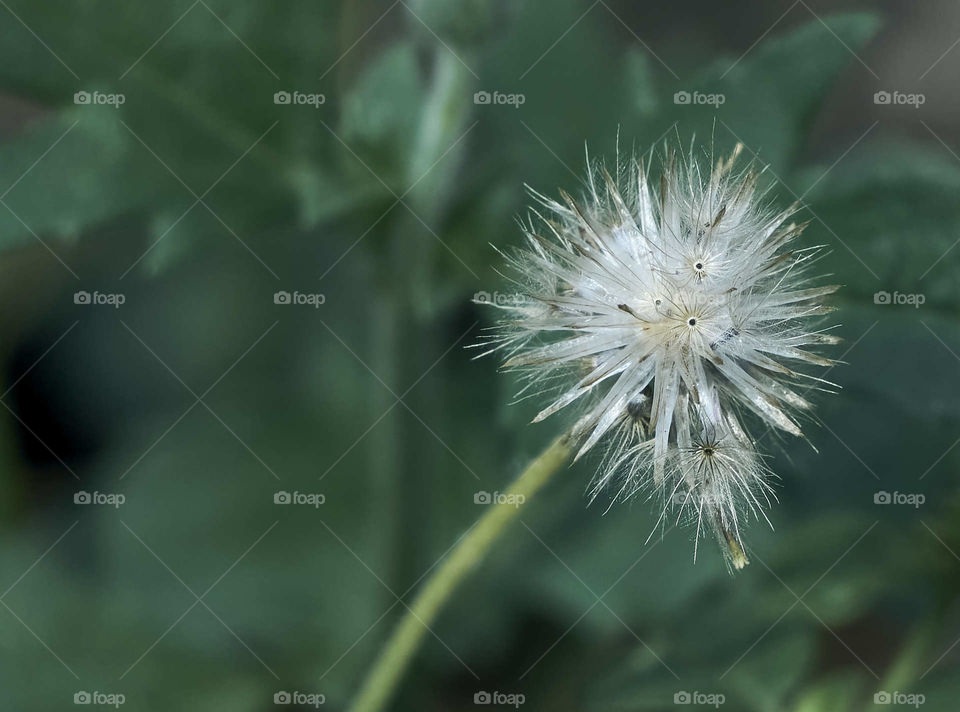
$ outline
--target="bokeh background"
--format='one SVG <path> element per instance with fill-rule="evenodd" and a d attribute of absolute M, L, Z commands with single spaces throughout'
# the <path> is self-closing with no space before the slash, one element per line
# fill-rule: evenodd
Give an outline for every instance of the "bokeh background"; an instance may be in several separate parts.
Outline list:
<path fill-rule="evenodd" d="M 10 710 L 73 709 L 76 694 L 131 710 L 273 710 L 278 692 L 323 695 L 323 709 L 342 710 L 425 576 L 483 510 L 474 495 L 499 490 L 564 426 L 562 420 L 530 425 L 537 403 L 510 404 L 517 383 L 465 349 L 495 317 L 472 297 L 508 292 L 494 248 L 519 245 L 525 182 L 548 194 L 580 191 L 585 143 L 596 157 L 644 151 L 667 140 L 727 152 L 739 140 L 769 168 L 772 201 L 807 203 L 805 243 L 830 246 L 823 270 L 846 287 L 835 298 L 843 364 L 828 374 L 843 391 L 818 398 L 820 423 L 808 427 L 810 444 L 764 436 L 781 481 L 770 529 L 752 526 L 750 567 L 731 578 L 710 541 L 693 561 L 692 531 L 672 529 L 645 545 L 655 518 L 648 505 L 588 507 L 584 494 L 595 460 L 566 469 L 535 499 L 434 625 L 392 705 L 395 710 L 472 710 L 479 692 L 523 695 L 523 710 L 671 710 L 687 695 L 702 707 L 722 694 L 725 710 L 870 710 L 877 700 L 953 711 L 960 695 L 960 502 L 956 489 L 960 427 L 958 292 L 960 196 L 960 11 L 954 3 L 730 2 L 631 3 L 624 0 L 323 2 L 1 2 L 0 11 L 0 346 L 3 380 L 0 398 L 0 700 Z M 722 105 L 675 102 L 681 91 L 723 95 Z M 523 97 L 487 105 L 477 91 Z"/>

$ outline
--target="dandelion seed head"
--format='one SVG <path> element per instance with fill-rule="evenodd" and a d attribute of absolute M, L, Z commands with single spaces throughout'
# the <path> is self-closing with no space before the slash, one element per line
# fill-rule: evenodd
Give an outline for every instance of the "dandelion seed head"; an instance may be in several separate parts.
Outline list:
<path fill-rule="evenodd" d="M 583 197 L 579 202 L 563 191 L 559 201 L 530 190 L 538 205 L 524 226 L 526 246 L 506 256 L 523 299 L 499 306 L 505 317 L 482 344 L 504 355 L 506 367 L 520 371 L 525 393 L 549 397 L 535 421 L 572 408 L 580 415 L 573 429 L 580 457 L 603 441 L 606 446 L 589 496 L 610 489 L 613 502 L 629 499 L 644 491 L 665 501 L 663 522 L 672 511 L 697 524 L 697 539 L 704 528 L 717 536 L 735 568 L 745 563 L 740 529 L 747 518 L 760 518 L 771 497 L 770 474 L 745 426 L 749 421 L 802 437 L 798 417 L 812 408 L 804 394 L 824 382 L 808 373 L 810 367 L 832 365 L 818 350 L 838 340 L 814 325 L 831 309 L 822 302 L 837 286 L 819 286 L 811 271 L 821 253 L 820 248 L 797 248 L 793 243 L 804 227 L 791 219 L 798 208 L 774 209 L 760 186 L 760 171 L 752 164 L 736 169 L 739 148 L 704 171 L 693 151 L 683 157 L 666 149 L 658 182 L 651 179 L 651 161 L 632 160 L 613 176 L 601 165 L 590 168 Z"/>

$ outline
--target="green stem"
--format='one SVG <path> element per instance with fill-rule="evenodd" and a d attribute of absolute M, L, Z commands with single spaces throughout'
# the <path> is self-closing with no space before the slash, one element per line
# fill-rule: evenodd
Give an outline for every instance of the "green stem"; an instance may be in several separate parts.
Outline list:
<path fill-rule="evenodd" d="M 521 506 L 531 498 L 569 458 L 571 451 L 570 439 L 565 435 L 557 439 L 527 467 L 508 489 L 507 494 L 523 496 L 502 498 L 499 503 L 491 505 L 475 525 L 460 541 L 423 587 L 397 627 L 372 668 L 349 712 L 378 712 L 384 708 L 410 662 L 429 626 L 460 583 L 481 561 L 508 524 L 518 516 Z"/>

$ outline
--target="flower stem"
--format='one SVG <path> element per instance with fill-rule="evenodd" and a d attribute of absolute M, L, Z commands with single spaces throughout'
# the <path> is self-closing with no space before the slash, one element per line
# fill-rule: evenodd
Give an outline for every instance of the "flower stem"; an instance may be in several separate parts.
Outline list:
<path fill-rule="evenodd" d="M 378 712 L 384 708 L 410 662 L 429 626 L 460 583 L 480 562 L 508 524 L 517 517 L 521 506 L 532 497 L 569 458 L 571 451 L 571 440 L 565 435 L 557 439 L 529 465 L 508 489 L 507 494 L 524 496 L 503 498 L 500 502 L 491 505 L 474 526 L 463 537 L 422 588 L 383 649 L 350 708 L 350 712 Z"/>

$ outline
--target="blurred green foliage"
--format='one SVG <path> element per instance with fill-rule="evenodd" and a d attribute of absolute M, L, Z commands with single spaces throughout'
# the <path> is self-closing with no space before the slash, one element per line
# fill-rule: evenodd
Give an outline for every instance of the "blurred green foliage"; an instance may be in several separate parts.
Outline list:
<path fill-rule="evenodd" d="M 937 661 L 960 634 L 955 594 L 960 578 L 960 507 L 949 475 L 956 469 L 958 306 L 960 164 L 934 143 L 913 144 L 877 130 L 850 156 L 810 152 L 809 133 L 823 100 L 880 27 L 874 14 L 837 15 L 779 28 L 742 58 L 701 56 L 693 46 L 647 48 L 620 19 L 623 4 L 463 2 L 351 3 L 61 3 L 11 1 L 0 34 L 0 86 L 29 116 L 0 144 L 0 220 L 8 390 L 0 454 L 4 516 L 0 687 L 5 710 L 63 709 L 79 689 L 124 693 L 127 709 L 269 710 L 279 689 L 322 692 L 328 709 L 342 709 L 421 578 L 478 515 L 474 492 L 500 490 L 559 425 L 526 425 L 536 404 L 509 405 L 515 384 L 464 350 L 491 318 L 469 302 L 475 291 L 499 289 L 497 247 L 516 244 L 525 182 L 547 193 L 579 186 L 584 146 L 605 157 L 692 137 L 719 156 L 741 141 L 769 167 L 772 200 L 809 203 L 807 242 L 834 248 L 822 265 L 846 288 L 838 295 L 846 364 L 828 374 L 843 392 L 824 399 L 807 444 L 769 440 L 782 481 L 774 531 L 752 527 L 753 565 L 733 579 L 707 546 L 693 563 L 690 533 L 673 530 L 645 545 L 655 519 L 644 503 L 605 512 L 582 497 L 593 463 L 577 464 L 550 486 L 443 615 L 396 700 L 396 709 L 470 710 L 478 690 L 523 693 L 529 710 L 669 710 L 678 691 L 722 693 L 730 710 L 868 710 L 878 689 L 923 692 L 927 710 L 953 710 L 957 696 L 956 654 Z M 923 311 L 874 304 L 877 290 L 925 293 Z M 877 490 L 926 493 L 923 509 L 874 505 Z M 126 295 L 120 310 L 73 304 L 80 289 Z M 123 492 L 121 508 L 74 505 L 74 491 Z M 274 505 L 278 490 L 324 493 L 321 508 Z M 320 309 L 274 304 L 277 290 L 326 295 Z M 676 90 L 724 93 L 723 107 L 677 105 Z M 473 103 L 475 91 L 524 93 L 521 108 Z M 121 107 L 74 104 L 77 91 L 124 94 Z M 320 106 L 275 104 L 277 91 L 324 94 Z"/>

